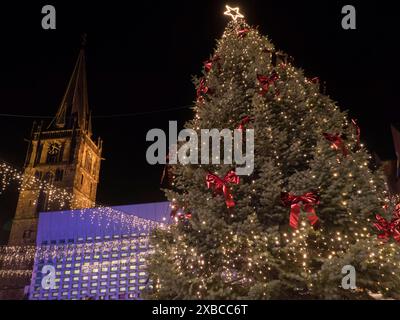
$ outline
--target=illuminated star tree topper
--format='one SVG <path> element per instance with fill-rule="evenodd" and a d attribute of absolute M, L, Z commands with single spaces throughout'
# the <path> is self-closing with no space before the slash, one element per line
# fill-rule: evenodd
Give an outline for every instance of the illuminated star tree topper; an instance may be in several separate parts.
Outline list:
<path fill-rule="evenodd" d="M 226 9 L 227 9 L 224 13 L 224 15 L 230 16 L 232 19 L 232 20 L 236 22 L 238 20 L 236 19 L 240 19 L 244 18 L 244 14 L 243 16 L 239 11 L 239 7 L 233 8 L 227 5 L 226 4 Z"/>

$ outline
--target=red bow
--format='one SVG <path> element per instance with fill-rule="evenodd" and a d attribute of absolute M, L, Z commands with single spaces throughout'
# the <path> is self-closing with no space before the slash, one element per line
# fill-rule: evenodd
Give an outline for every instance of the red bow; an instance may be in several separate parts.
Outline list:
<path fill-rule="evenodd" d="M 395 211 L 394 211 L 392 220 L 390 222 L 388 221 L 380 215 L 376 213 L 376 220 L 378 221 L 373 224 L 378 231 L 382 233 L 378 234 L 378 239 L 385 241 L 385 242 L 389 240 L 392 235 L 395 241 L 400 243 L 400 205 L 397 205 Z"/>
<path fill-rule="evenodd" d="M 217 62 L 220 58 L 217 54 L 216 56 L 209 60 L 205 61 L 204 61 L 203 65 L 204 63 L 204 68 L 207 73 L 210 72 L 214 62 Z"/>
<path fill-rule="evenodd" d="M 285 206 L 291 206 L 290 219 L 290 225 L 293 229 L 297 229 L 301 210 L 303 205 L 303 211 L 307 212 L 307 217 L 311 225 L 314 226 L 319 220 L 317 216 L 315 211 L 314 206 L 319 204 L 319 197 L 311 192 L 303 194 L 305 195 L 298 196 L 285 192 L 281 192 L 281 199 Z"/>
<path fill-rule="evenodd" d="M 177 218 L 182 220 L 183 219 L 190 219 L 192 216 L 193 215 L 189 212 L 184 212 L 181 210 L 180 210 L 178 206 L 174 205 L 173 207 L 172 205 L 172 211 L 171 209 L 170 217 L 174 219 Z"/>
<path fill-rule="evenodd" d="M 257 78 L 261 85 L 262 89 L 262 90 L 260 93 L 260 95 L 265 95 L 268 91 L 270 86 L 275 84 L 279 77 L 277 73 L 274 71 L 271 76 L 257 75 Z"/>
<path fill-rule="evenodd" d="M 212 60 L 208 60 L 203 63 L 204 64 L 204 68 L 207 73 L 211 70 L 213 61 Z"/>
<path fill-rule="evenodd" d="M 245 129 L 245 125 L 249 123 L 249 122 L 253 120 L 253 119 L 248 116 L 244 116 L 246 117 L 243 117 L 237 129 L 243 131 Z"/>
<path fill-rule="evenodd" d="M 206 177 L 206 181 L 207 187 L 208 189 L 213 188 L 214 192 L 219 193 L 223 193 L 224 195 L 227 208 L 231 208 L 235 206 L 235 201 L 234 203 L 233 197 L 229 190 L 228 183 L 239 184 L 240 180 L 239 178 L 234 171 L 231 171 L 226 174 L 224 178 L 222 179 L 216 175 L 212 174 L 213 173 L 208 173 Z"/>
<path fill-rule="evenodd" d="M 197 90 L 197 99 L 198 101 L 202 99 L 202 95 L 207 93 L 209 90 L 210 89 L 206 86 L 206 82 L 204 78 L 201 78 L 200 81 L 199 86 Z"/>
<path fill-rule="evenodd" d="M 332 143 L 332 147 L 337 150 L 341 149 L 344 157 L 345 157 L 348 155 L 348 151 L 342 138 L 341 135 L 337 134 L 335 134 L 323 133 L 323 135 L 328 141 Z"/>
<path fill-rule="evenodd" d="M 242 37 L 246 36 L 246 35 L 250 30 L 248 28 L 242 28 L 244 29 L 240 29 L 237 31 L 237 35 L 240 37 Z"/>

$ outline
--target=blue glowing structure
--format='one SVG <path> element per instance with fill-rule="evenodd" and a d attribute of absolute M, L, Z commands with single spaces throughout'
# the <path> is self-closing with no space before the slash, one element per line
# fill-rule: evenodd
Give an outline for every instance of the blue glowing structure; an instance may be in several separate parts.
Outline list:
<path fill-rule="evenodd" d="M 169 202 L 142 204 L 112 207 L 40 213 L 37 236 L 37 248 L 29 294 L 29 299 L 34 300 L 108 299 L 140 299 L 140 292 L 152 283 L 148 278 L 145 261 L 150 249 L 148 236 L 151 229 L 170 223 L 170 206 Z M 55 274 L 48 271 L 42 273 L 44 265 L 54 267 Z"/>

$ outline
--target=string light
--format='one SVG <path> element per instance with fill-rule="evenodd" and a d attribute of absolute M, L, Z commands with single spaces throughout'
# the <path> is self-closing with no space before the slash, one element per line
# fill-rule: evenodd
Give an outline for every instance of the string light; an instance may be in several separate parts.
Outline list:
<path fill-rule="evenodd" d="M 104 241 L 100 243 L 89 243 L 79 244 L 72 251 L 69 245 L 31 246 L 0 246 L 0 262 L 2 269 L 0 272 L 0 277 L 5 278 L 9 276 L 24 276 L 32 272 L 31 266 L 35 257 L 39 259 L 45 258 L 58 259 L 76 253 L 93 250 L 98 251 L 108 251 L 119 247 L 122 240 Z M 0 163 L 0 194 L 9 186 L 14 183 L 18 185 L 18 190 L 21 192 L 25 190 L 40 190 L 47 196 L 49 205 L 53 208 L 64 209 L 72 204 L 74 200 L 73 195 L 65 190 L 54 186 L 48 182 L 40 180 L 34 176 L 23 174 L 20 171 L 5 163 Z M 169 225 L 165 222 L 160 222 L 142 218 L 135 215 L 129 214 L 113 208 L 95 204 L 95 208 L 85 209 L 76 209 L 72 212 L 72 216 L 77 216 L 92 223 L 104 221 L 108 221 L 107 227 L 112 222 L 118 222 L 126 227 L 129 232 L 144 232 L 148 233 L 155 228 L 161 229 L 167 229 Z M 24 268 L 27 270 L 18 270 L 17 268 Z"/>
<path fill-rule="evenodd" d="M 218 73 L 211 70 L 205 80 L 211 85 L 217 83 L 221 85 L 215 89 L 215 96 L 210 95 L 196 102 L 194 108 L 195 116 L 188 126 L 195 128 L 211 127 L 217 121 L 211 116 L 217 112 L 220 117 L 218 127 L 229 127 L 245 113 L 250 111 L 257 115 L 256 120 L 259 127 L 260 157 L 265 162 L 256 164 L 256 174 L 241 186 L 241 199 L 245 204 L 233 213 L 227 213 L 217 207 L 219 202 L 197 186 L 204 184 L 204 168 L 176 167 L 176 189 L 170 192 L 173 203 L 189 203 L 195 210 L 188 224 L 176 224 L 160 229 L 160 233 L 151 238 L 154 249 L 149 258 L 154 267 L 155 297 L 163 290 L 174 277 L 190 283 L 186 298 L 207 298 L 220 287 L 225 292 L 247 292 L 257 283 L 262 283 L 260 296 L 268 296 L 268 284 L 278 279 L 285 272 L 300 278 L 305 284 L 299 284 L 297 290 L 310 295 L 314 294 L 318 283 L 322 264 L 336 263 L 361 246 L 365 253 L 362 263 L 379 272 L 383 280 L 389 276 L 384 266 L 390 266 L 390 272 L 399 270 L 399 252 L 393 244 L 378 246 L 376 238 L 365 226 L 370 224 L 366 212 L 360 212 L 363 200 L 369 195 L 379 195 L 365 207 L 373 208 L 381 202 L 390 202 L 386 196 L 378 194 L 380 179 L 367 169 L 369 155 L 361 149 L 339 163 L 337 159 L 337 153 L 322 137 L 321 132 L 347 131 L 349 138 L 354 134 L 345 128 L 349 122 L 346 115 L 326 97 L 319 94 L 319 88 L 288 62 L 272 65 L 270 57 L 275 50 L 273 45 L 253 29 L 238 43 L 236 19 L 243 18 L 238 9 L 227 7 L 225 14 L 233 18 L 218 44 L 215 55 L 223 57 L 224 62 Z M 266 200 L 261 197 L 265 179 L 272 186 L 300 188 L 316 187 L 325 197 L 321 207 L 322 228 L 314 230 L 308 223 L 302 222 L 296 231 L 284 226 L 288 222 L 266 222 L 262 219 L 284 214 L 281 206 L 263 208 L 255 205 Z M 278 81 L 279 96 L 275 96 L 272 89 L 262 97 L 254 86 L 256 74 L 261 73 L 267 74 L 276 69 L 283 81 Z M 135 221 L 105 207 L 105 213 L 116 219 L 122 219 L 125 224 L 141 225 L 152 228 L 143 221 Z M 60 250 L 50 249 L 43 254 L 60 254 Z M 259 168 L 270 161 L 270 171 Z M 227 113 L 219 101 L 222 96 L 224 106 L 230 106 Z M 274 198 L 275 189 L 270 189 L 269 197 Z M 216 166 L 214 172 L 222 171 L 222 166 Z M 253 78 L 246 70 L 255 70 Z M 356 143 L 349 140 L 349 150 Z M 249 185 L 250 195 L 244 192 Z M 250 27 L 243 21 L 243 28 Z M 364 184 L 357 177 L 368 182 Z M 8 183 L 7 177 L 2 185 Z M 167 267 L 162 269 L 163 261 Z"/>
<path fill-rule="evenodd" d="M 309 80 L 288 62 L 273 65 L 271 59 L 275 51 L 273 45 L 243 21 L 238 25 L 235 18 L 231 15 L 232 19 L 219 41 L 214 56 L 221 58 L 221 65 L 213 67 L 205 76 L 206 82 L 214 92 L 195 104 L 195 116 L 188 126 L 194 128 L 213 127 L 216 123 L 219 128 L 230 127 L 244 114 L 254 114 L 258 127 L 258 158 L 271 162 L 271 176 L 276 175 L 280 180 L 278 187 L 291 185 L 298 188 L 299 194 L 305 188 L 313 187 L 322 193 L 323 202 L 315 211 L 321 210 L 321 227 L 315 230 L 307 224 L 301 224 L 298 230 L 290 230 L 284 226 L 285 222 L 279 223 L 279 231 L 261 219 L 266 215 L 283 215 L 278 205 L 265 208 L 260 204 L 265 179 L 272 185 L 267 196 L 274 198 L 274 179 L 259 168 L 265 163 L 255 163 L 255 174 L 241 186 L 241 199 L 245 204 L 231 213 L 220 210 L 216 200 L 201 192 L 198 188 L 204 181 L 203 170 L 192 166 L 177 168 L 176 177 L 180 177 L 178 190 L 171 191 L 175 201 L 180 202 L 182 198 L 193 207 L 193 217 L 186 226 L 174 225 L 153 242 L 157 247 L 154 260 L 155 267 L 161 258 L 173 265 L 173 270 L 168 269 L 168 274 L 156 272 L 157 282 L 155 297 L 164 286 L 165 277 L 177 277 L 180 282 L 195 275 L 187 298 L 215 298 L 207 290 L 209 285 L 216 286 L 229 296 L 229 291 L 246 294 L 255 283 L 264 283 L 262 297 L 268 296 L 268 282 L 276 280 L 281 273 L 297 270 L 307 289 L 296 288 L 305 294 L 312 295 L 318 287 L 318 277 L 322 263 L 335 263 L 360 244 L 368 255 L 378 252 L 376 236 L 370 230 L 373 208 L 383 201 L 388 201 L 387 195 L 380 196 L 382 179 L 367 169 L 370 157 L 361 144 L 358 150 L 353 152 L 357 140 L 349 125 L 347 117 L 330 99 L 319 94 L 319 86 Z M 254 80 L 257 74 L 269 74 L 275 69 L 283 80 L 276 83 L 279 95 L 275 96 L 272 89 L 263 96 L 259 94 Z M 322 132 L 343 132 L 348 138 L 346 144 L 351 153 L 347 159 L 338 160 L 338 153 L 322 136 Z M 376 194 L 369 206 L 371 212 L 360 212 L 365 198 Z M 252 30 L 238 41 L 237 28 Z M 396 255 L 392 252 L 388 262 L 398 264 Z M 374 262 L 367 260 L 368 267 L 375 268 Z M 218 122 L 214 119 L 213 114 L 218 114 Z M 382 247 L 382 258 L 386 249 Z M 255 213 L 249 214 L 250 208 Z"/>
<path fill-rule="evenodd" d="M 73 194 L 64 189 L 56 187 L 50 183 L 41 180 L 32 175 L 27 175 L 22 173 L 18 170 L 3 162 L 4 163 L 0 163 L 0 190 L 2 192 L 13 183 L 17 184 L 19 193 L 25 190 L 41 190 L 46 196 L 48 200 L 48 208 L 53 208 L 59 210 L 59 211 L 67 208 L 74 207 L 75 201 Z M 93 208 L 75 209 L 72 214 L 79 215 L 83 218 L 87 218 L 94 222 L 96 217 L 106 218 L 108 222 L 115 221 L 120 221 L 124 226 L 129 226 L 133 229 L 145 230 L 149 230 L 153 228 L 163 228 L 167 227 L 167 223 L 160 222 L 142 218 L 135 215 L 129 214 L 111 207 L 105 206 L 95 203 Z M 99 221 L 102 219 L 96 219 Z"/>

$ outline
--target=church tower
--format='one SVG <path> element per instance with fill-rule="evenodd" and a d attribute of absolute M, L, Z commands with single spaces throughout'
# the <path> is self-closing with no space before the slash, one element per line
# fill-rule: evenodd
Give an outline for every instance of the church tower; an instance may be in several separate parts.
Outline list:
<path fill-rule="evenodd" d="M 85 208 L 94 206 L 96 198 L 96 193 L 99 177 L 102 147 L 102 142 L 99 138 L 96 142 L 92 138 L 91 115 L 88 103 L 85 57 L 84 47 L 82 46 L 70 80 L 58 110 L 53 120 L 47 125 L 34 123 L 27 152 L 24 168 L 24 183 L 20 191 L 16 212 L 9 239 L 9 245 L 22 245 L 35 244 L 38 218 L 38 212 Z M 39 186 L 39 182 L 67 191 L 73 200 L 65 203 L 63 207 L 51 200 L 51 195 Z M 29 181 L 36 181 L 30 184 Z"/>

